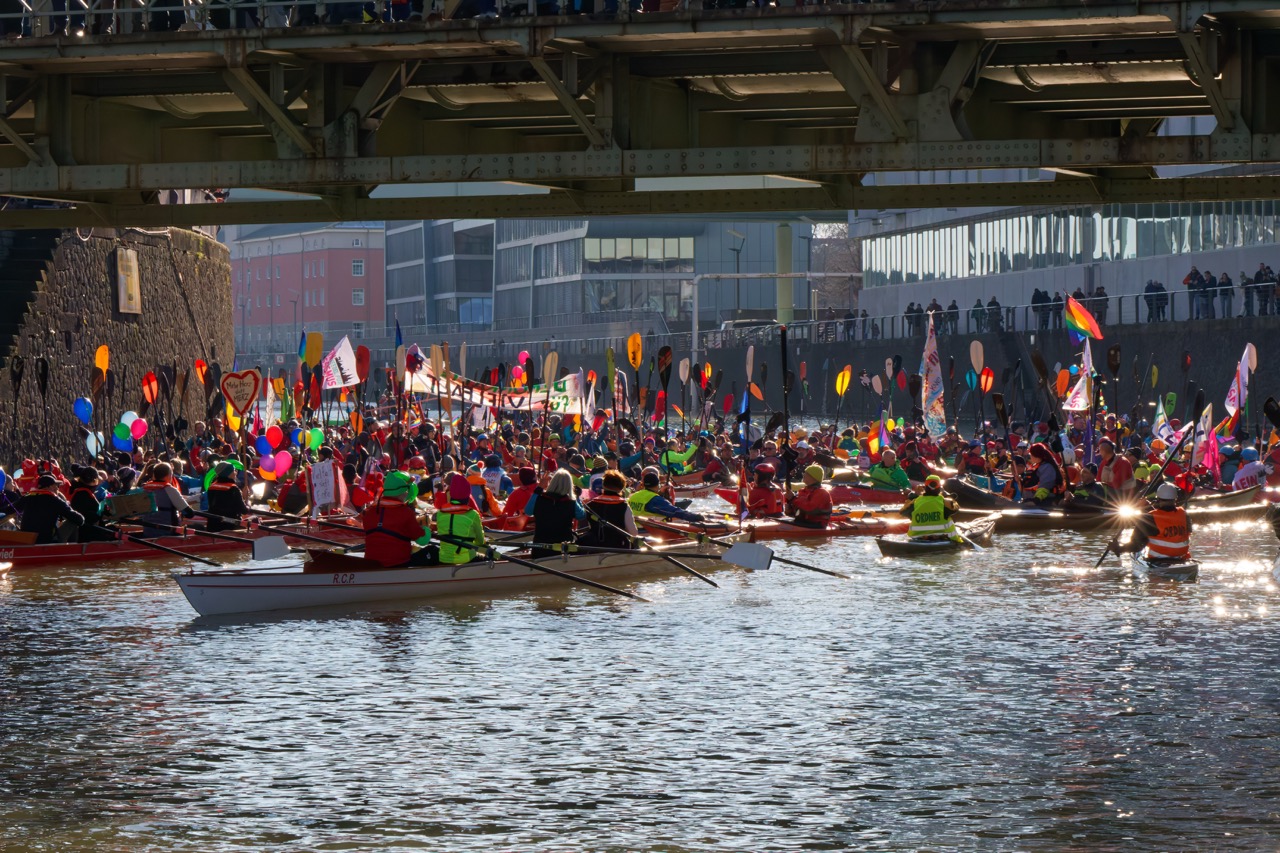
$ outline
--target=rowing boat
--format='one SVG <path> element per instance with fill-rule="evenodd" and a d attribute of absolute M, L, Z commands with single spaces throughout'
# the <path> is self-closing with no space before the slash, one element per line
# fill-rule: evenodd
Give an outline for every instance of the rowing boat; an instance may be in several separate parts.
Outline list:
<path fill-rule="evenodd" d="M 315 562 L 267 571 L 222 570 L 179 573 L 172 575 L 193 608 L 203 616 L 420 599 L 459 595 L 516 594 L 536 589 L 572 586 L 571 582 L 510 561 L 478 561 L 460 565 L 442 565 L 388 569 L 364 559 L 313 552 Z M 721 566 L 719 546 L 686 543 L 680 546 L 657 546 L 653 552 L 603 553 L 577 553 L 531 561 L 597 582 L 669 574 L 676 570 L 663 556 L 673 556 L 692 568 L 703 571 Z"/>
<path fill-rule="evenodd" d="M 1135 574 L 1153 580 L 1164 580 L 1184 583 L 1198 581 L 1199 562 L 1188 558 L 1175 558 L 1161 559 L 1145 554 L 1135 554 L 1133 558 Z"/>
<path fill-rule="evenodd" d="M 904 535 L 884 536 L 877 537 L 876 542 L 881 554 L 886 557 L 924 557 L 974 549 L 973 543 L 984 545 L 990 543 L 998 515 L 992 514 L 980 520 L 957 524 L 957 528 L 968 540 L 953 540 L 945 538 L 934 539 L 910 538 Z"/>
<path fill-rule="evenodd" d="M 0 547 L 0 560 L 11 562 L 16 569 L 21 569 L 91 563 L 96 564 L 140 560 L 171 560 L 176 558 L 148 545 L 124 539 L 116 539 L 102 542 L 7 545 Z M 303 546 L 310 542 L 290 536 L 290 532 L 317 536 L 317 530 L 306 523 L 256 527 L 246 530 L 228 530 L 221 533 L 250 541 L 238 542 L 206 535 L 197 528 L 187 528 L 185 533 L 153 538 L 146 540 L 157 545 L 196 555 L 248 553 L 253 550 L 252 541 L 269 536 L 283 536 L 289 546 Z M 326 539 L 345 544 L 363 540 L 364 534 L 362 528 L 352 527 L 349 531 L 326 526 L 320 534 Z"/>
<path fill-rule="evenodd" d="M 909 496 L 905 493 L 863 486 L 857 486 L 846 484 L 838 484 L 823 487 L 830 493 L 833 505 L 842 504 L 901 505 Z M 720 487 L 715 489 L 715 494 L 736 507 L 738 503 L 738 489 Z"/>

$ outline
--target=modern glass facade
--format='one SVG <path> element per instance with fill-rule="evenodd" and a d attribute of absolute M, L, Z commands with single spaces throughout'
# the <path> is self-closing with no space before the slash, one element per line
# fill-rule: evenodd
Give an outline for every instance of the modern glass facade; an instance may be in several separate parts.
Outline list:
<path fill-rule="evenodd" d="M 1193 254 L 1276 242 L 1280 229 L 1280 202 L 1267 200 L 1240 202 L 1108 205 L 1048 210 L 1027 210 L 967 220 L 955 220 L 932 227 L 868 238 L 863 241 L 864 288 L 954 279 L 1175 255 Z"/>

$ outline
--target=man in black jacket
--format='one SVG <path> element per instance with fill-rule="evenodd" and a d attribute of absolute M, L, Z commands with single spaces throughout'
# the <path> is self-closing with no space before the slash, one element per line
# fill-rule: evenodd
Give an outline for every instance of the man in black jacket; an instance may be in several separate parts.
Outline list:
<path fill-rule="evenodd" d="M 55 477 L 46 474 L 39 477 L 36 488 L 22 497 L 17 503 L 16 508 L 21 516 L 20 530 L 37 534 L 36 544 L 50 544 L 56 542 L 58 529 L 61 522 L 70 521 L 77 525 L 84 524 L 84 516 L 72 509 L 66 500 L 57 490 L 58 481 Z"/>

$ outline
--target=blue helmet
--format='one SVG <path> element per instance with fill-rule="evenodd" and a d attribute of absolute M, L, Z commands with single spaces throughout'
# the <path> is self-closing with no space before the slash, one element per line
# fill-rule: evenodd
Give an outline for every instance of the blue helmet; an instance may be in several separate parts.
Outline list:
<path fill-rule="evenodd" d="M 1241 459 L 1245 462 L 1256 462 L 1259 458 L 1259 454 L 1257 449 L 1253 447 L 1246 447 L 1241 452 Z"/>

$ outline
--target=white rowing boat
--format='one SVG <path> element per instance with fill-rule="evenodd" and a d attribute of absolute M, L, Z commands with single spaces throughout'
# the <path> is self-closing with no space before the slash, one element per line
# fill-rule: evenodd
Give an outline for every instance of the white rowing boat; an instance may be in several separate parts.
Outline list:
<path fill-rule="evenodd" d="M 191 571 L 172 575 L 193 608 L 203 616 L 420 599 L 447 595 L 510 594 L 537 588 L 573 586 L 570 581 L 510 561 L 474 562 L 458 566 L 446 565 L 387 569 L 367 567 L 368 561 L 338 555 L 319 557 L 317 562 L 271 570 Z M 702 570 L 720 567 L 722 550 L 714 545 L 688 543 L 677 546 L 657 546 L 653 552 L 641 551 L 622 553 L 578 553 L 532 561 L 556 570 L 598 582 L 680 572 L 661 555 L 674 557 L 691 568 Z"/>

